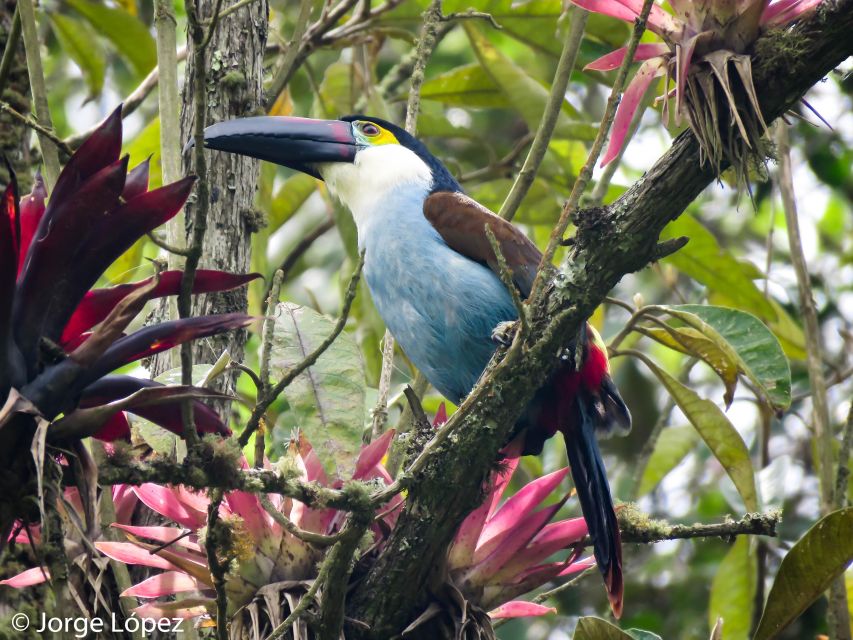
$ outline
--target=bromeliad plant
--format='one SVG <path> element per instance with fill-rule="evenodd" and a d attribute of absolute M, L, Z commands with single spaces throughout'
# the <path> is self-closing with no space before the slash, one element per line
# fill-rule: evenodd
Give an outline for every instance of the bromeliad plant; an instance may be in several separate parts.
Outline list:
<path fill-rule="evenodd" d="M 724 160 L 734 166 L 740 179 L 744 178 L 749 153 L 760 148 L 760 140 L 766 128 L 753 83 L 750 49 L 760 34 L 769 28 L 783 27 L 817 6 L 820 0 L 668 0 L 674 14 L 653 3 L 646 26 L 664 42 L 639 44 L 634 58 L 642 64 L 627 88 L 617 111 L 609 144 L 602 161 L 604 166 L 616 157 L 624 144 L 631 120 L 649 86 L 656 77 L 664 76 L 663 117 L 668 123 L 671 97 L 675 98 L 674 120 L 677 126 L 685 118 L 700 143 L 705 158 L 719 171 Z M 644 0 L 571 0 L 582 8 L 630 22 L 637 20 Z M 627 52 L 624 46 L 587 65 L 588 70 L 609 71 L 620 66 Z"/>
<path fill-rule="evenodd" d="M 567 468 L 535 480 L 498 506 L 518 463 L 518 458 L 506 460 L 501 470 L 493 475 L 482 506 L 465 519 L 449 551 L 447 566 L 448 580 L 443 593 L 416 622 L 416 626 L 436 621 L 456 625 L 455 637 L 477 639 L 490 628 L 479 617 L 504 618 L 547 614 L 555 609 L 513 599 L 550 581 L 590 568 L 594 563 L 593 558 L 579 559 L 580 547 L 588 532 L 583 518 L 550 522 L 566 500 L 542 507 L 568 473 Z M 336 534 L 346 514 L 334 509 L 312 509 L 297 501 L 272 495 L 265 506 L 257 495 L 236 491 L 225 494 L 218 516 L 228 529 L 230 541 L 218 548 L 228 567 L 226 583 L 232 639 L 265 638 L 295 608 L 317 575 L 317 566 L 324 554 L 318 538 Z M 138 526 L 119 520 L 113 526 L 127 534 L 128 542 L 96 542 L 95 547 L 109 558 L 131 565 L 141 565 L 160 571 L 120 594 L 139 598 L 143 603 L 134 612 L 143 617 L 177 617 L 205 619 L 216 614 L 215 594 L 205 546 L 208 498 L 182 488 L 146 484 L 132 490 L 142 503 L 177 526 Z M 391 430 L 362 449 L 352 479 L 390 484 L 391 479 L 381 462 L 394 435 Z M 308 443 L 302 440 L 290 447 L 299 477 L 306 481 L 339 488 L 341 481 L 330 483 L 317 456 Z M 363 546 L 362 557 L 368 557 L 382 546 L 395 525 L 402 499 L 398 495 L 378 509 L 370 543 Z M 43 575 L 30 570 L 26 577 L 6 582 L 12 586 L 28 586 Z M 293 621 L 293 637 L 308 638 L 305 620 Z M 547 560 L 566 548 L 570 552 L 562 560 Z M 322 603 L 322 587 L 315 596 Z M 451 616 L 441 615 L 450 607 Z"/>
<path fill-rule="evenodd" d="M 33 472 L 30 448 L 38 424 L 52 424 L 42 432 L 47 443 L 65 444 L 92 435 L 108 441 L 129 436 L 129 426 L 122 410 L 130 410 L 179 434 L 183 431 L 179 401 L 212 393 L 185 387 L 167 387 L 148 380 L 108 374 L 122 366 L 190 340 L 246 326 L 252 319 L 244 314 L 211 315 L 154 324 L 126 336 L 124 331 L 150 298 L 178 293 L 182 272 L 165 272 L 138 283 L 89 291 L 109 265 L 138 239 L 176 215 L 189 195 L 195 178 L 190 177 L 149 192 L 147 162 L 127 173 L 128 157 L 120 158 L 122 134 L 121 109 L 117 109 L 82 145 L 65 166 L 47 203 L 43 182 L 37 180 L 32 194 L 19 201 L 14 177 L 4 191 L 0 220 L 0 459 L 0 544 L 5 540 L 12 522 L 22 514 L 15 512 L 15 499 L 31 495 Z M 194 292 L 219 291 L 241 286 L 254 277 L 201 270 L 195 282 Z M 213 411 L 195 400 L 196 427 L 202 432 L 227 433 L 227 428 Z"/>

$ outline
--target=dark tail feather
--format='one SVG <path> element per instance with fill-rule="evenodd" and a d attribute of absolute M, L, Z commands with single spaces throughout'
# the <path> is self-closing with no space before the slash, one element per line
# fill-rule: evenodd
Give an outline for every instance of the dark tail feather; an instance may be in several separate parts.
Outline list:
<path fill-rule="evenodd" d="M 621 617 L 623 598 L 623 584 L 620 534 L 604 466 L 595 435 L 593 398 L 582 392 L 577 395 L 577 420 L 563 429 L 571 472 L 581 506 L 593 543 L 595 558 L 605 582 L 612 611 L 616 618 Z"/>

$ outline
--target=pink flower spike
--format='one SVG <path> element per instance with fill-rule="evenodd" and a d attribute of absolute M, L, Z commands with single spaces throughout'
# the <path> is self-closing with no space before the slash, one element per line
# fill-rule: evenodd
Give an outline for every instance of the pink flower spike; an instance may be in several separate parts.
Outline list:
<path fill-rule="evenodd" d="M 529 602 L 521 601 L 510 601 L 489 612 L 489 617 L 493 619 L 539 616 L 557 612 L 556 608 L 546 606 Z"/>
<path fill-rule="evenodd" d="M 767 26 L 777 26 L 785 24 L 792 21 L 813 8 L 820 4 L 821 0 L 782 0 L 767 7 L 761 17 L 761 24 Z"/>
<path fill-rule="evenodd" d="M 134 488 L 135 495 L 147 506 L 156 512 L 185 527 L 196 530 L 204 526 L 206 519 L 206 513 L 196 510 L 184 504 L 178 491 L 152 483 L 147 483 Z"/>
<path fill-rule="evenodd" d="M 617 157 L 625 141 L 630 125 L 633 116 L 652 81 L 662 72 L 663 62 L 662 58 L 651 58 L 642 64 L 623 95 L 615 117 L 607 150 L 599 166 L 604 167 Z"/>
<path fill-rule="evenodd" d="M 23 588 L 46 582 L 50 577 L 48 569 L 41 567 L 36 567 L 24 571 L 12 577 L 0 581 L 0 585 L 8 586 L 17 589 Z"/>
<path fill-rule="evenodd" d="M 132 543 L 99 541 L 95 543 L 95 547 L 103 554 L 112 559 L 126 564 L 147 566 L 172 571 L 181 569 L 167 560 L 160 556 L 152 553 Z"/>
<path fill-rule="evenodd" d="M 522 517 L 531 512 L 543 502 L 559 485 L 569 473 L 568 467 L 536 479 L 529 483 L 509 499 L 486 524 L 481 535 L 477 551 L 475 555 L 482 558 L 491 553 L 493 546 L 492 541 L 507 530 L 514 528 Z"/>
<path fill-rule="evenodd" d="M 438 428 L 444 425 L 448 420 L 448 416 L 445 402 L 442 402 L 439 407 L 434 417 L 432 426 L 435 428 Z"/>
<path fill-rule="evenodd" d="M 639 16 L 643 4 L 642 0 L 570 0 L 575 4 L 591 12 L 606 15 L 631 23 Z M 662 36 L 676 33 L 680 30 L 679 21 L 658 6 L 653 4 L 647 22 L 648 29 L 657 34 Z"/>
<path fill-rule="evenodd" d="M 353 479 L 358 480 L 364 479 L 369 474 L 380 464 L 382 459 L 386 454 L 395 433 L 392 428 L 384 433 L 378 438 L 362 449 L 358 457 L 355 470 L 353 475 Z"/>
<path fill-rule="evenodd" d="M 583 70 L 610 71 L 616 69 L 622 64 L 626 53 L 627 47 L 622 47 L 601 57 L 585 66 Z M 654 57 L 666 54 L 670 51 L 669 47 L 665 44 L 661 43 L 640 43 L 635 51 L 634 61 L 638 62 L 647 60 Z"/>
<path fill-rule="evenodd" d="M 194 578 L 180 571 L 165 571 L 130 587 L 120 594 L 120 597 L 128 597 L 155 598 L 182 592 L 202 590 L 204 588 Z"/>

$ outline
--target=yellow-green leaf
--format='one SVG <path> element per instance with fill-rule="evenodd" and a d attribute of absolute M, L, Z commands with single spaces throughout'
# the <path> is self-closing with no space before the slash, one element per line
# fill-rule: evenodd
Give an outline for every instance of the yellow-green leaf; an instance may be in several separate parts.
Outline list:
<path fill-rule="evenodd" d="M 468 20 L 464 26 L 478 60 L 483 67 L 501 89 L 510 104 L 522 117 L 531 131 L 536 131 L 549 96 L 549 91 L 500 52 L 497 48 L 492 45 L 479 28 Z M 560 111 L 554 133 L 555 138 L 566 138 L 592 141 L 597 133 L 597 126 L 591 123 L 570 120 L 568 113 L 573 117 L 579 117 L 576 111 L 564 102 L 564 108 Z"/>
<path fill-rule="evenodd" d="M 715 626 L 718 618 L 723 618 L 723 637 L 727 640 L 747 640 L 751 626 L 753 603 L 755 593 L 757 569 L 756 557 L 748 536 L 739 536 L 716 570 L 712 583 L 708 616 L 710 629 Z"/>
<path fill-rule="evenodd" d="M 271 201 L 269 209 L 269 233 L 273 233 L 292 217 L 306 201 L 317 189 L 317 180 L 308 174 L 298 173 L 287 179 Z"/>
<path fill-rule="evenodd" d="M 49 18 L 55 34 L 63 50 L 81 70 L 89 91 L 89 98 L 94 98 L 100 95 L 103 88 L 106 68 L 105 56 L 101 43 L 91 28 L 84 22 L 57 12 L 50 12 L 46 14 Z"/>
<path fill-rule="evenodd" d="M 421 91 L 422 99 L 435 101 L 448 105 L 480 108 L 485 107 L 502 108 L 510 105 L 501 89 L 480 64 L 473 63 L 459 67 L 430 79 L 423 84 Z"/>
<path fill-rule="evenodd" d="M 731 404 L 737 384 L 738 372 L 737 360 L 726 350 L 721 348 L 717 343 L 706 336 L 700 331 L 691 327 L 671 327 L 667 329 L 656 326 L 638 326 L 635 330 L 674 350 L 699 358 L 708 364 L 719 376 L 724 383 L 725 389 L 724 401 L 727 406 Z"/>
<path fill-rule="evenodd" d="M 709 305 L 678 305 L 668 307 L 669 312 L 699 330 L 707 337 L 736 358 L 738 369 L 750 380 L 767 402 L 777 409 L 785 409 L 791 404 L 791 375 L 789 363 L 777 338 L 758 318 L 740 310 Z"/>
<path fill-rule="evenodd" d="M 590 616 L 580 618 L 574 635 L 573 640 L 633 640 L 632 636 L 627 633 L 616 626 L 600 618 Z"/>
<path fill-rule="evenodd" d="M 157 63 L 156 45 L 154 39 L 145 24 L 122 8 L 108 6 L 88 0 L 66 0 L 67 5 L 88 21 L 100 35 L 108 39 L 130 64 L 139 76 L 145 76 Z"/>
<path fill-rule="evenodd" d="M 754 472 L 748 450 L 742 438 L 723 412 L 715 403 L 701 397 L 692 390 L 681 383 L 645 356 L 641 356 L 642 360 L 659 379 L 726 471 L 743 499 L 748 511 L 758 511 L 758 503 Z"/>
<path fill-rule="evenodd" d="M 664 429 L 659 437 L 654 450 L 645 467 L 638 491 L 638 495 L 642 496 L 654 489 L 661 480 L 681 462 L 697 443 L 699 438 L 695 429 L 688 424 Z"/>
<path fill-rule="evenodd" d="M 769 640 L 778 636 L 780 632 L 803 613 L 829 586 L 832 581 L 843 572 L 853 559 L 853 508 L 846 508 L 829 514 L 816 523 L 791 549 L 782 561 L 767 600 L 754 640 Z"/>

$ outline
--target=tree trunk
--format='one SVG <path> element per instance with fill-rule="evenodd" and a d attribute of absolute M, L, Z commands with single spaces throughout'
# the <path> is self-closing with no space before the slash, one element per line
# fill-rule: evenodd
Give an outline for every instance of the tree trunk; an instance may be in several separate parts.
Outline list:
<path fill-rule="evenodd" d="M 262 66 L 268 26 L 268 8 L 266 0 L 258 0 L 243 7 L 219 21 L 206 53 L 208 104 L 206 119 L 210 123 L 256 114 L 262 109 Z M 245 274 L 250 268 L 251 234 L 258 229 L 258 217 L 253 202 L 259 171 L 259 161 L 237 155 L 211 151 L 208 156 L 208 182 L 210 186 L 210 204 L 200 268 L 209 268 Z M 194 346 L 194 363 L 212 363 L 226 350 L 234 360 L 241 360 L 247 335 L 245 330 L 198 341 Z M 245 288 L 229 292 L 195 296 L 192 315 L 244 311 L 248 308 Z M 190 52 L 182 95 L 181 140 L 188 140 L 192 137 L 194 118 L 193 56 Z M 191 234 L 196 198 L 194 193 L 188 201 L 185 210 L 187 243 Z M 171 367 L 169 354 L 162 354 L 151 365 L 152 374 L 157 374 Z M 200 0 L 200 18 L 206 21 L 212 17 L 216 0 Z M 185 152 L 183 159 L 183 171 L 190 174 L 193 170 L 190 154 Z M 227 391 L 233 390 L 233 381 L 231 377 L 220 387 Z M 161 307 L 157 313 L 166 314 L 165 307 Z"/>
<path fill-rule="evenodd" d="M 0 113 L 0 157 L 6 156 L 18 176 L 18 187 L 21 194 L 28 194 L 32 185 L 31 171 L 34 159 L 30 157 L 30 148 L 31 132 L 19 122 L 6 113 Z M 31 103 L 29 83 L 23 42 L 19 37 L 9 75 L 0 99 L 10 105 L 20 113 L 28 114 L 31 110 Z M 0 55 L 5 48 L 12 27 L 15 5 L 14 1 L 0 0 Z M 6 185 L 9 178 L 5 163 L 0 163 L 0 185 Z"/>

